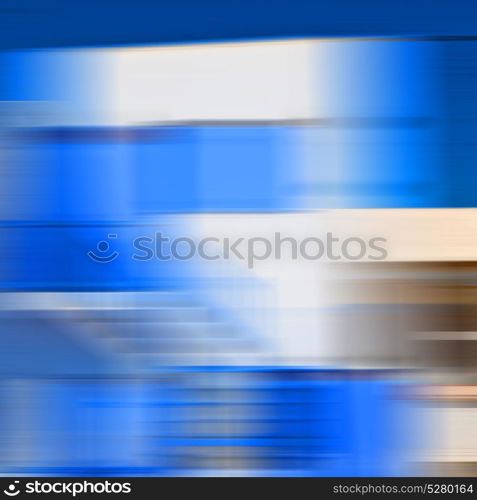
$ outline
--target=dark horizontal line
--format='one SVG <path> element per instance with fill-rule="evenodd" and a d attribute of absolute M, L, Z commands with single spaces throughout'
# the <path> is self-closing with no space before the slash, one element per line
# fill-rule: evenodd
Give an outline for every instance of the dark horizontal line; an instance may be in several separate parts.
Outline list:
<path fill-rule="evenodd" d="M 168 436 L 160 436 L 161 440 L 167 441 L 171 440 L 176 441 L 189 441 L 195 445 L 199 445 L 201 441 L 230 441 L 230 443 L 243 441 L 252 443 L 262 441 L 269 441 L 272 443 L 278 441 L 292 442 L 296 440 L 305 441 L 315 444 L 320 441 L 338 440 L 341 436 L 315 436 L 311 435 L 291 436 L 280 436 L 265 435 L 263 436 L 259 435 L 255 436 L 245 435 L 214 435 L 196 436 L 190 435 L 182 436 L 178 435 Z M 272 446 L 276 446 L 273 443 Z M 236 446 L 235 444 L 231 446 Z"/>
<path fill-rule="evenodd" d="M 152 122 L 131 127 L 48 127 L 26 128 L 8 132 L 9 136 L 15 139 L 46 142 L 65 142 L 82 143 L 86 142 L 99 143 L 109 142 L 116 143 L 170 141 L 184 137 L 182 134 L 189 132 L 188 128 L 223 127 L 241 127 L 245 128 L 262 127 L 287 127 L 291 126 L 337 128 L 368 129 L 372 128 L 387 129 L 425 128 L 432 125 L 434 119 L 427 117 L 385 117 L 352 117 L 325 117 L 313 119 L 267 120 L 193 120 L 173 122 Z"/>
<path fill-rule="evenodd" d="M 0 228 L 72 228 L 119 227 L 159 227 L 173 225 L 168 223 L 150 222 L 120 221 L 58 221 L 34 221 L 30 220 L 26 221 L 10 221 L 0 221 Z"/>
<path fill-rule="evenodd" d="M 301 126 L 320 127 L 343 128 L 419 128 L 426 127 L 432 124 L 433 119 L 429 117 L 415 117 L 387 116 L 367 117 L 352 116 L 348 117 L 323 117 L 308 119 L 263 120 L 191 120 L 172 122 L 150 122 L 140 125 L 146 127 L 242 127 L 273 126 L 277 127 L 284 126 Z"/>

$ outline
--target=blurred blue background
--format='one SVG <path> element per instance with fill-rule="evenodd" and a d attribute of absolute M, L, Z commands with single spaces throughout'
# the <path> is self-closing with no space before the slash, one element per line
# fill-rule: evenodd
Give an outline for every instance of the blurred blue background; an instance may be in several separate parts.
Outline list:
<path fill-rule="evenodd" d="M 333 7 L 324 21 L 316 4 L 266 7 L 244 4 L 236 16 L 218 5 L 192 6 L 165 4 L 158 19 L 130 6 L 104 3 L 90 18 L 88 3 L 83 10 L 46 2 L 36 6 L 4 2 L 0 17 L 0 472 L 9 475 L 215 475 L 382 476 L 474 472 L 477 442 L 467 429 L 476 419 L 475 326 L 475 244 L 477 93 L 477 41 L 472 39 L 472 3 L 458 1 L 454 8 L 422 2 L 396 15 L 373 2 Z M 158 230 L 171 238 L 267 237 L 271 230 L 303 239 L 334 231 L 341 235 L 386 237 L 390 258 L 385 262 L 297 262 L 289 258 L 265 260 L 252 270 L 238 260 L 133 260 L 130 254 L 134 237 L 153 237 Z M 119 256 L 105 265 L 88 257 L 88 252 L 110 252 Z M 423 28 L 415 22 L 416 10 L 427 15 Z"/>

